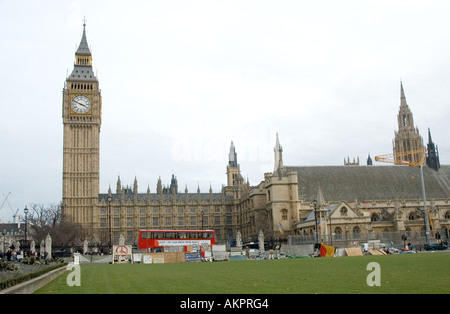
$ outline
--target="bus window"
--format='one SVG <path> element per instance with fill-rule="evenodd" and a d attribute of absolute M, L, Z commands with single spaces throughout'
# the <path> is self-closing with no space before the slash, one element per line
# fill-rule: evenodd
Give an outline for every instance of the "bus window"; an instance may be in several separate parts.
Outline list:
<path fill-rule="evenodd" d="M 147 239 L 147 232 L 143 231 L 141 237 L 143 239 Z"/>

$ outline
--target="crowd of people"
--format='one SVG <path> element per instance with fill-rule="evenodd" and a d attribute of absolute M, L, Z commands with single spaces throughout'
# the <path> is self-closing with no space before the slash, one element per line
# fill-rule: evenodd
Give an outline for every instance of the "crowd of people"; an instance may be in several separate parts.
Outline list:
<path fill-rule="evenodd" d="M 36 252 L 26 252 L 20 249 L 16 249 L 14 245 L 11 245 L 5 253 L 4 251 L 1 255 L 3 260 L 15 262 L 22 262 L 25 256 L 26 257 L 30 257 L 34 256 L 36 260 L 40 258 L 42 259 L 46 259 L 47 255 L 47 251 L 41 256 Z"/>

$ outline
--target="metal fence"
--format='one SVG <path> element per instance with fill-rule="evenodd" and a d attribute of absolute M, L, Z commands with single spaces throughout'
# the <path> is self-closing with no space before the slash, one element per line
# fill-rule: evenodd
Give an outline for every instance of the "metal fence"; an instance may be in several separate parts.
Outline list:
<path fill-rule="evenodd" d="M 370 240 L 378 240 L 382 243 L 390 244 L 392 242 L 393 247 L 403 247 L 408 244 L 409 244 L 419 250 L 423 248 L 423 245 L 426 241 L 425 233 L 418 231 L 405 231 L 401 232 L 366 233 L 360 233 L 354 234 L 354 233 L 326 235 L 319 235 L 317 242 L 315 235 L 305 235 L 289 236 L 288 241 L 288 245 L 303 245 L 323 242 L 325 244 L 343 248 L 347 247 L 358 246 Z M 440 240 L 448 242 L 448 236 L 444 230 L 439 230 L 430 235 L 430 241 L 437 241 L 436 236 L 438 233 Z"/>

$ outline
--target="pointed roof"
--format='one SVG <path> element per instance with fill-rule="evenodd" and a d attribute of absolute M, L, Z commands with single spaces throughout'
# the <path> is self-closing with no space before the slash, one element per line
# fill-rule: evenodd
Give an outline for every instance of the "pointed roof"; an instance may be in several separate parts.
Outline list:
<path fill-rule="evenodd" d="M 398 116 L 398 121 L 399 133 L 403 130 L 407 130 L 408 132 L 412 129 L 414 129 L 414 120 L 412 112 L 409 107 L 407 103 L 403 86 L 402 81 L 401 82 L 401 94 L 400 101 L 401 99 Z"/>
<path fill-rule="evenodd" d="M 276 136 L 276 143 L 274 149 L 275 158 L 274 163 L 274 174 L 278 170 L 282 168 L 283 168 L 282 152 L 282 148 L 280 144 L 278 133 L 277 131 Z"/>
<path fill-rule="evenodd" d="M 88 44 L 87 40 L 85 26 L 86 28 L 86 20 L 84 20 L 83 23 L 83 33 L 81 41 L 77 50 L 75 54 L 77 55 L 90 56 L 91 56 L 91 53 Z"/>
<path fill-rule="evenodd" d="M 428 128 L 428 144 L 430 145 L 434 145 L 433 141 L 432 140 L 430 128 Z"/>
<path fill-rule="evenodd" d="M 67 82 L 97 82 L 96 76 L 92 68 L 92 57 L 91 52 L 88 45 L 86 35 L 86 22 L 84 19 L 83 28 L 83 33 L 81 41 L 77 50 L 75 53 L 75 61 L 74 68 L 71 74 L 67 78 Z"/>
<path fill-rule="evenodd" d="M 405 107 L 409 106 L 407 104 L 405 95 L 404 90 L 402 83 L 402 81 L 400 81 L 401 85 L 401 106 L 407 106 Z"/>
<path fill-rule="evenodd" d="M 320 186 L 320 183 L 318 183 L 318 187 L 317 200 L 317 204 L 319 208 L 320 208 L 325 205 L 325 202 L 322 190 Z"/>
<path fill-rule="evenodd" d="M 235 149 L 235 147 L 233 141 L 231 143 L 229 155 L 229 166 L 233 167 L 237 167 L 237 155 Z"/>
<path fill-rule="evenodd" d="M 432 140 L 432 138 L 430 128 L 428 128 L 428 140 L 426 158 L 426 164 L 432 169 L 439 171 L 440 167 L 438 148 Z"/>

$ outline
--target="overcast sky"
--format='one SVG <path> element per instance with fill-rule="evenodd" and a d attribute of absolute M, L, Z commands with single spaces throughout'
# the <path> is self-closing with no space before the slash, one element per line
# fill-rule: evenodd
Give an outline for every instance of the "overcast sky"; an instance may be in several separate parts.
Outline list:
<path fill-rule="evenodd" d="M 177 176 L 180 189 L 208 191 L 210 186 L 218 193 L 226 182 L 226 168 L 230 143 L 234 142 L 242 174 L 254 186 L 264 179 L 264 173 L 273 171 L 273 150 L 277 131 L 282 145 L 285 165 L 343 165 L 344 158 L 359 158 L 362 165 L 368 156 L 391 153 L 400 102 L 400 80 L 417 126 L 426 144 L 428 126 L 439 149 L 442 165 L 450 162 L 449 126 L 450 82 L 450 1 L 395 1 L 299 1 L 230 0 L 178 1 L 40 1 L 32 0 L 10 1 L 0 0 L 0 92 L 0 148 L 0 193 L 6 195 L 14 211 L 34 203 L 47 205 L 60 203 L 62 193 L 62 158 L 63 154 L 62 91 L 66 77 L 73 69 L 74 55 L 82 36 L 84 16 L 87 21 L 86 31 L 103 97 L 100 162 L 100 193 L 106 193 L 109 185 L 115 190 L 118 174 L 124 185 L 132 185 L 136 176 L 140 192 L 145 192 L 148 186 L 155 193 L 158 178 L 169 185 L 172 173 Z M 12 219 L 10 206 L 6 202 L 0 212 L 3 223 Z M 0 205 L 5 198 L 0 194 Z"/>

